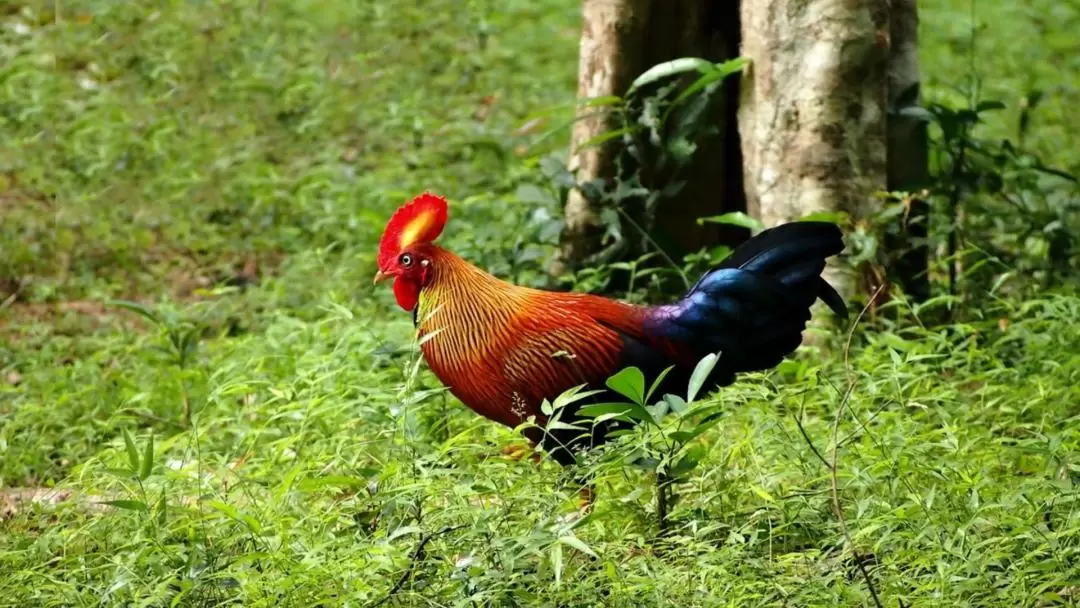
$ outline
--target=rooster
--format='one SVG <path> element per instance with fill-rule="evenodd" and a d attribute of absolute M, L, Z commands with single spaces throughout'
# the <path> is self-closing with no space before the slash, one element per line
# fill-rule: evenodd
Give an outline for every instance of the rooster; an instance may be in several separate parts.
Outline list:
<path fill-rule="evenodd" d="M 562 465 L 573 465 L 580 449 L 603 442 L 616 422 L 592 426 L 590 434 L 563 428 L 544 430 L 548 419 L 540 405 L 577 386 L 604 391 L 606 379 L 625 367 L 636 366 L 650 379 L 671 368 L 656 394 L 683 392 L 696 363 L 711 352 L 720 355 L 703 389 L 731 385 L 737 373 L 771 369 L 800 345 L 812 304 L 820 298 L 841 317 L 847 317 L 843 299 L 821 276 L 827 258 L 843 251 L 842 233 L 836 225 L 823 222 L 793 222 L 764 231 L 739 246 L 726 260 L 700 278 L 683 298 L 672 304 L 652 306 L 636 305 L 589 294 L 551 292 L 508 284 L 433 243 L 445 227 L 449 210 L 445 199 L 426 192 L 403 205 L 392 215 L 381 238 L 374 283 L 393 278 L 393 293 L 399 307 L 411 312 L 421 340 L 420 349 L 431 370 L 461 402 L 484 417 L 515 429 L 534 416 L 535 425 L 524 425 L 523 435 Z M 574 422 L 577 409 L 573 403 L 560 413 L 561 422 Z M 617 400 L 598 395 L 599 403 Z"/>

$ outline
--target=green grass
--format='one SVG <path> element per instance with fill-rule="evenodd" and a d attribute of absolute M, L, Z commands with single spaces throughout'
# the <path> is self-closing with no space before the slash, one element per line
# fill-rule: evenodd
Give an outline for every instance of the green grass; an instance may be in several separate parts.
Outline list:
<path fill-rule="evenodd" d="M 844 520 L 884 602 L 890 606 L 1047 606 L 1080 604 L 1080 326 L 1080 298 L 1057 292 L 1022 303 L 980 293 L 970 321 L 922 328 L 937 310 L 898 311 L 900 321 L 872 320 L 874 331 L 857 331 L 847 365 L 839 334 L 828 339 L 834 355 L 805 355 L 712 396 L 726 413 L 704 439 L 704 463 L 678 488 L 671 535 L 658 538 L 651 480 L 636 472 L 597 463 L 599 499 L 589 518 L 568 522 L 577 494 L 554 463 L 511 462 L 496 455 L 516 435 L 483 421 L 446 396 L 427 372 L 416 373 L 411 319 L 370 283 L 378 236 L 389 212 L 418 190 L 435 189 L 455 201 L 445 244 L 505 277 L 532 282 L 552 238 L 545 158 L 564 149 L 577 67 L 578 1 L 568 0 L 346 2 L 323 0 L 257 3 L 0 3 L 0 442 L 0 495 L 11 500 L 11 488 L 55 487 L 72 493 L 54 504 L 0 500 L 0 606 L 144 605 L 361 606 L 380 601 L 403 579 L 389 606 L 630 606 L 871 605 L 833 504 L 832 458 Z M 1080 170 L 1071 141 L 1078 124 L 1073 31 L 1080 10 L 1067 4 L 1039 2 L 1034 9 L 976 5 L 982 29 L 975 59 L 987 95 L 1013 104 L 1032 88 L 1046 91 L 1027 142 L 1054 165 Z M 967 4 L 923 6 L 923 55 L 931 100 L 954 99 L 969 73 Z M 159 324 L 103 303 L 116 297 L 146 303 L 162 318 Z M 197 347 L 181 366 L 169 334 L 198 336 Z M 1010 108 L 986 131 L 1011 137 L 1017 115 Z M 515 134 L 532 115 L 554 107 L 541 127 Z"/>

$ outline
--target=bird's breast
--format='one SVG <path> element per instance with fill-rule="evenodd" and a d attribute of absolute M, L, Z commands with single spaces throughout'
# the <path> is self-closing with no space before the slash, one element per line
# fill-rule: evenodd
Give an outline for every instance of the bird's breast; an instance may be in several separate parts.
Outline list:
<path fill-rule="evenodd" d="M 520 422 L 510 415 L 513 390 L 506 385 L 501 371 L 504 354 L 512 346 L 513 337 L 510 325 L 512 315 L 504 312 L 475 310 L 475 302 L 450 302 L 437 306 L 432 298 L 428 298 L 428 302 L 418 307 L 417 328 L 421 351 L 430 369 L 451 392 L 468 407 L 490 419 L 513 426 Z"/>

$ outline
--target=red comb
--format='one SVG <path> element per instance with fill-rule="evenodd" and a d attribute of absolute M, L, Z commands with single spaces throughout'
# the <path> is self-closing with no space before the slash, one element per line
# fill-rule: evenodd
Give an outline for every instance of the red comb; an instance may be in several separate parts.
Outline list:
<path fill-rule="evenodd" d="M 381 239 L 378 260 L 379 269 L 388 267 L 401 251 L 415 244 L 433 242 L 441 233 L 447 220 L 448 208 L 446 199 L 430 193 L 425 192 L 403 205 L 393 214 L 388 222 Z"/>

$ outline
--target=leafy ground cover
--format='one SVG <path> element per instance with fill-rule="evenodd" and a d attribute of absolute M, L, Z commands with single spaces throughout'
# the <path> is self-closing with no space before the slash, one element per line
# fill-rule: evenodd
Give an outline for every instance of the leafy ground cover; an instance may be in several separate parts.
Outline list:
<path fill-rule="evenodd" d="M 487 2 L 294 0 L 287 2 L 0 2 L 0 431 L 0 605 L 197 605 L 620 606 L 873 605 L 860 565 L 868 571 L 883 604 L 894 606 L 1074 605 L 1080 601 L 1080 327 L 1080 299 L 1064 288 L 1022 300 L 991 292 L 970 294 L 963 321 L 936 324 L 943 302 L 863 320 L 866 327 L 825 337 L 826 346 L 704 399 L 725 412 L 692 448 L 700 463 L 678 488 L 668 535 L 657 534 L 653 481 L 636 470 L 596 462 L 599 498 L 592 515 L 573 520 L 575 489 L 556 466 L 497 457 L 516 436 L 462 411 L 417 364 L 409 317 L 370 284 L 377 237 L 390 210 L 424 188 L 446 193 L 456 206 L 446 245 L 502 276 L 533 282 L 558 226 L 550 183 L 557 175 L 575 83 L 579 6 L 572 0 Z M 1006 103 L 985 127 L 988 136 L 1014 137 L 1029 93 L 1045 92 L 1024 137 L 1046 162 L 1076 173 L 1080 162 L 1070 140 L 1078 130 L 1075 26 L 1080 10 L 1070 3 L 978 4 L 975 52 L 971 51 L 971 7 L 965 3 L 922 6 L 927 97 L 940 102 L 960 100 L 977 73 L 985 95 Z M 615 449 L 633 451 L 640 436 Z"/>

